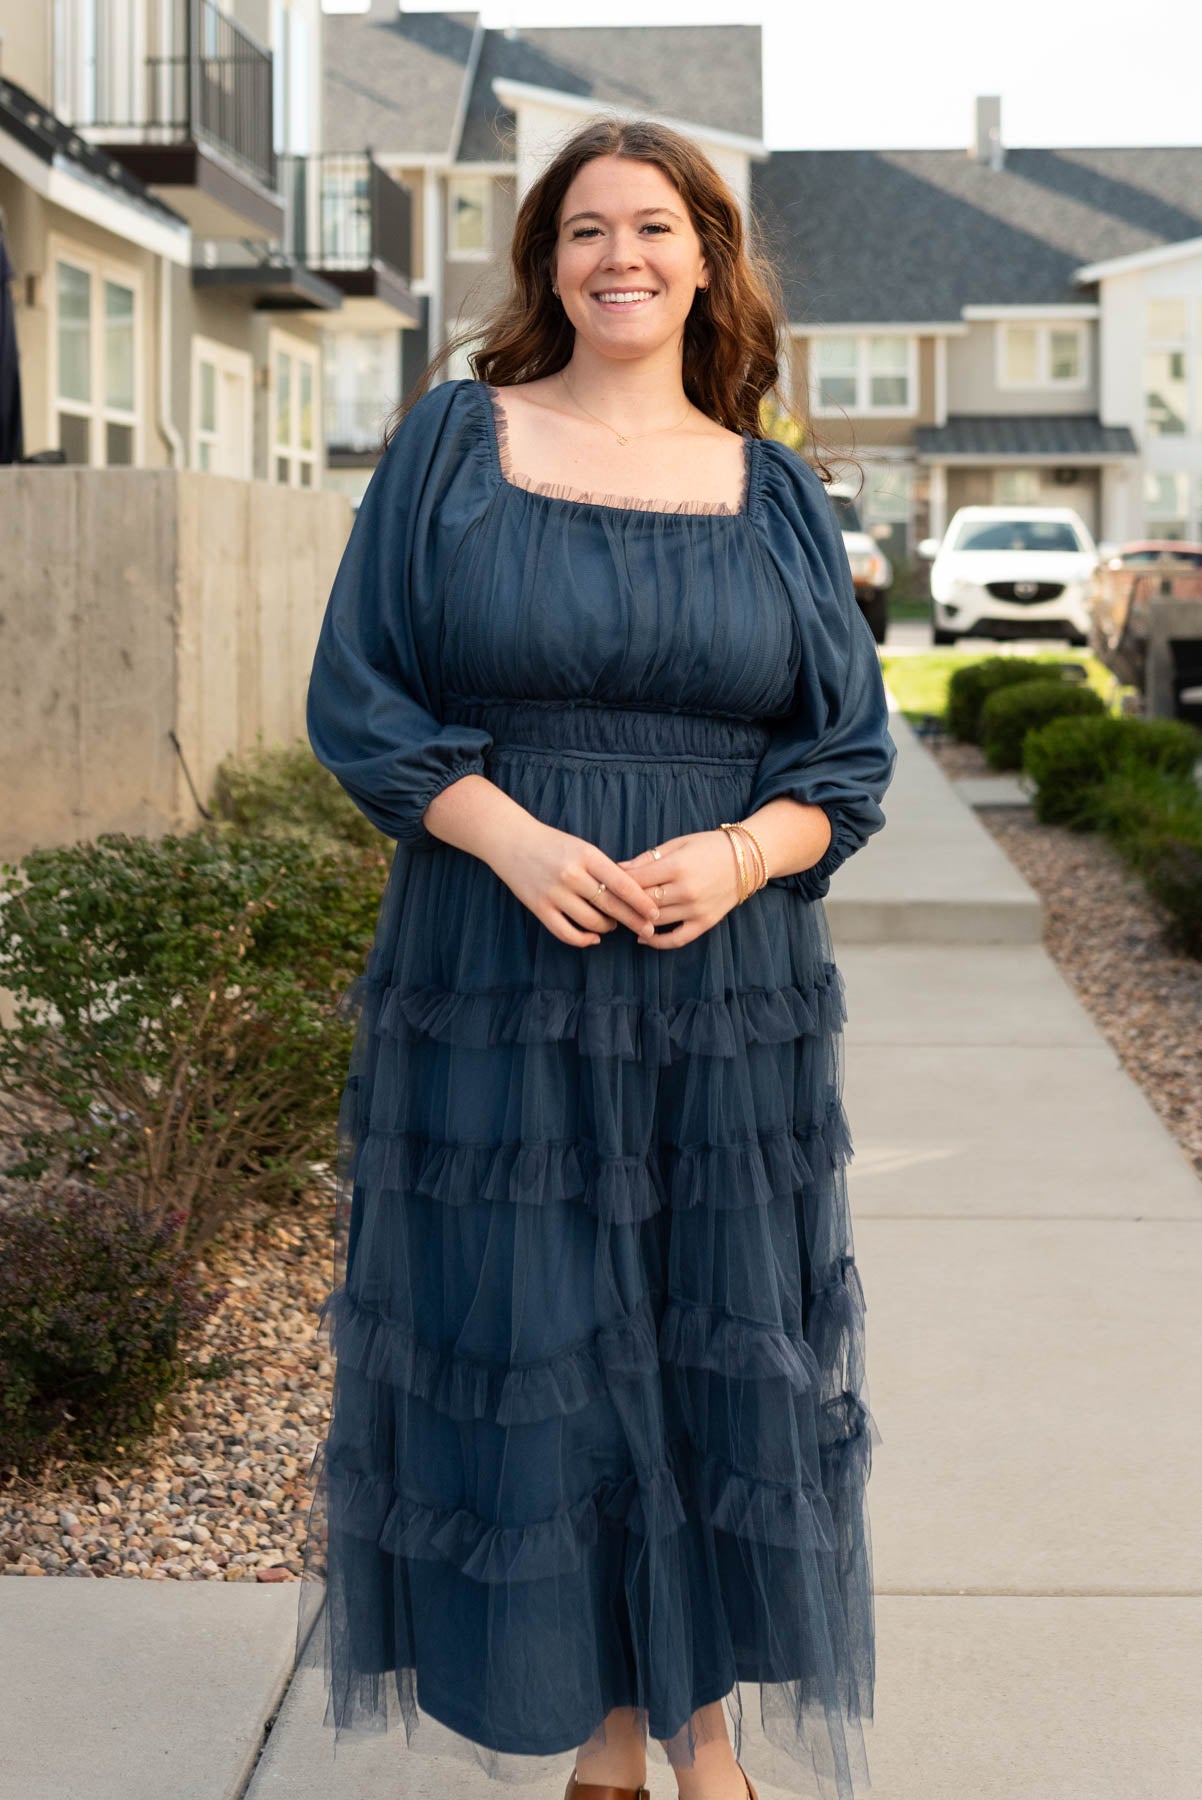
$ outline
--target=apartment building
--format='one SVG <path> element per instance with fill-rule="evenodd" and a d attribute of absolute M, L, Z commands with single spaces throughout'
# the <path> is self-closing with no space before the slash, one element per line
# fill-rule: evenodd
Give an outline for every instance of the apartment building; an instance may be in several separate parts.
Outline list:
<path fill-rule="evenodd" d="M 323 16 L 319 0 L 57 0 L 31 8 L 0 0 L 0 219 L 14 272 L 12 291 L 21 364 L 25 455 L 98 466 L 175 467 L 314 489 L 324 482 L 323 360 L 328 331 L 415 325 L 421 315 L 407 284 L 412 222 L 408 194 L 358 145 L 330 156 L 323 141 Z"/>

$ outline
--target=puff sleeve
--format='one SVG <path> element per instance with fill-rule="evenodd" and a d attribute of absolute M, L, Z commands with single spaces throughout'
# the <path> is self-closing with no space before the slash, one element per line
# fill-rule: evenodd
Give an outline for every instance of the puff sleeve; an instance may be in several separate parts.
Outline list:
<path fill-rule="evenodd" d="M 886 822 L 881 802 L 894 774 L 897 750 L 888 728 L 888 704 L 875 639 L 858 603 L 840 525 L 822 480 L 799 453 L 774 440 L 765 440 L 768 545 L 794 605 L 800 654 L 789 713 L 769 721 L 772 736 L 756 771 L 748 813 L 781 796 L 822 806 L 831 821 L 831 842 L 820 861 L 806 870 L 771 878 L 811 900 L 827 895 L 832 874 Z"/>
<path fill-rule="evenodd" d="M 428 391 L 409 409 L 377 463 L 359 507 L 329 594 L 307 689 L 306 724 L 312 751 L 376 827 L 399 844 L 429 848 L 440 842 L 423 825 L 423 812 L 435 795 L 466 773 L 482 773 L 491 735 L 482 729 L 440 719 L 438 661 L 441 553 L 470 522 L 470 512 L 460 510 L 458 496 L 471 447 L 463 410 L 455 407 L 457 383 L 445 383 Z"/>

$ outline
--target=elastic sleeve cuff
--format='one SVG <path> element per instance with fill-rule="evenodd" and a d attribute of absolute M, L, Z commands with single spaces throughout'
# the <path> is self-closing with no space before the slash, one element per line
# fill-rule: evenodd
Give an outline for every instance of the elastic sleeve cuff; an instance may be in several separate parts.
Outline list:
<path fill-rule="evenodd" d="M 412 849 L 427 850 L 443 845 L 444 841 L 428 830 L 424 823 L 425 812 L 436 795 L 468 773 L 485 773 L 483 753 L 476 753 L 462 759 L 437 773 L 420 794 L 404 831 L 397 834 L 397 841 Z"/>
<path fill-rule="evenodd" d="M 817 863 L 802 871 L 770 877 L 770 882 L 799 893 L 805 898 L 811 900 L 825 897 L 829 889 L 831 877 L 846 858 L 847 851 L 842 839 L 841 827 L 842 821 L 840 809 L 836 806 L 823 804 L 823 809 L 831 823 L 831 839 L 827 849 Z"/>

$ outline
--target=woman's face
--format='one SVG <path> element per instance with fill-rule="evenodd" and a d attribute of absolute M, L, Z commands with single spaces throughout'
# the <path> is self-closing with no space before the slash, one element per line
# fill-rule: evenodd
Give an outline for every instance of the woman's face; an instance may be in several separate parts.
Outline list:
<path fill-rule="evenodd" d="M 709 280 L 702 247 L 679 192 L 656 165 L 607 155 L 593 159 L 578 172 L 564 196 L 552 276 L 559 288 L 559 299 L 578 336 L 600 354 L 626 360 L 644 356 L 666 342 L 679 342 L 697 289 Z M 615 292 L 637 294 L 643 297 L 611 300 L 598 297 Z"/>

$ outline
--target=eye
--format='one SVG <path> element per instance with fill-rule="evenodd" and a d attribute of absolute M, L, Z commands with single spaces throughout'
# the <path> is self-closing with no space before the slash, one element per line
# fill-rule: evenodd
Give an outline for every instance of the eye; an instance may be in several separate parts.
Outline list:
<path fill-rule="evenodd" d="M 666 223 L 649 221 L 641 229 L 659 232 L 666 232 L 670 230 Z M 572 232 L 572 239 L 579 238 L 597 231 L 599 227 L 577 227 Z"/>

